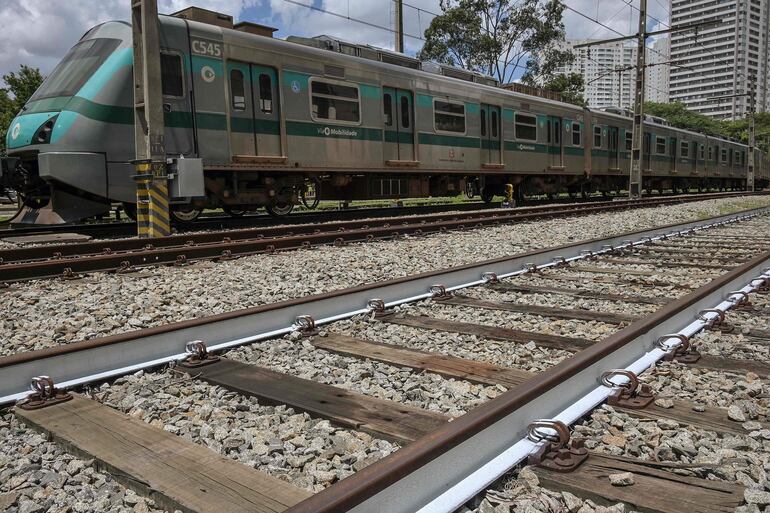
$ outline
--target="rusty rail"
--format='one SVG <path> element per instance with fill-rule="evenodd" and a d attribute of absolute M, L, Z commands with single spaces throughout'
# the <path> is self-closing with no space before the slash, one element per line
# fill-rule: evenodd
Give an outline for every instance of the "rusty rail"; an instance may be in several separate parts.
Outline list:
<path fill-rule="evenodd" d="M 226 260 L 238 256 L 298 249 L 327 244 L 341 245 L 348 243 L 391 239 L 403 236 L 416 236 L 445 231 L 471 228 L 573 215 L 582 215 L 695 201 L 711 195 L 694 195 L 669 198 L 646 198 L 640 201 L 614 201 L 601 203 L 528 208 L 511 212 L 498 210 L 490 211 L 456 213 L 451 216 L 436 214 L 423 217 L 408 217 L 383 220 L 363 220 L 331 223 L 320 225 L 314 224 L 176 235 L 164 238 L 111 240 L 71 244 L 46 245 L 0 251 L 0 283 L 52 277 L 76 278 L 79 274 L 100 271 L 127 272 L 143 266 L 176 264 L 183 265 L 195 260 L 206 259 Z"/>

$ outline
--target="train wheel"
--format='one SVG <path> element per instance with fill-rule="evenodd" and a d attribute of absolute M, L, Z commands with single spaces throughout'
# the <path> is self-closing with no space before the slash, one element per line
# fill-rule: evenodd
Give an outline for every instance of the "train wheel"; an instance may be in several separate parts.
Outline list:
<path fill-rule="evenodd" d="M 242 217 L 246 214 L 246 210 L 238 209 L 237 208 L 223 207 L 224 212 L 232 217 Z"/>
<path fill-rule="evenodd" d="M 189 207 L 185 208 L 171 210 L 170 214 L 173 219 L 178 222 L 183 223 L 188 223 L 193 221 L 199 217 L 203 210 Z"/>
<path fill-rule="evenodd" d="M 278 202 L 274 204 L 266 206 L 265 208 L 268 214 L 274 217 L 281 217 L 287 215 L 291 213 L 294 207 L 293 203 L 283 202 Z"/>
<path fill-rule="evenodd" d="M 313 181 L 306 183 L 300 192 L 300 200 L 305 207 L 311 210 L 317 208 L 320 202 L 319 188 L 320 184 L 317 180 L 313 180 Z"/>
<path fill-rule="evenodd" d="M 494 197 L 494 193 L 490 188 L 486 187 L 483 187 L 480 192 L 480 196 L 483 202 L 487 204 L 491 203 L 493 201 Z"/>

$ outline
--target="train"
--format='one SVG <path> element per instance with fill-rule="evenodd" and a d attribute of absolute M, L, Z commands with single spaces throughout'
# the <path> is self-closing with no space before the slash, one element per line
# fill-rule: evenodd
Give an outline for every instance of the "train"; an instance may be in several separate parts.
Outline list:
<path fill-rule="evenodd" d="M 478 195 L 485 201 L 512 189 L 512 201 L 531 195 L 611 193 L 628 189 L 631 148 L 632 113 L 619 108 L 591 109 L 511 90 L 490 77 L 369 46 L 349 43 L 329 37 L 276 39 L 267 27 L 247 22 L 233 24 L 232 17 L 192 7 L 175 15 L 159 15 L 166 152 L 170 159 L 201 159 L 204 186 L 193 195 L 172 197 L 171 214 L 178 221 L 191 221 L 204 209 L 222 209 L 234 216 L 263 207 L 272 215 L 285 215 L 301 202 L 316 205 L 319 199 L 346 200 Z M 0 176 L 0 186 L 16 191 L 24 206 L 13 222 L 34 224 L 65 223 L 103 215 L 120 202 L 129 214 L 136 209 L 132 33 L 130 24 L 114 20 L 89 29 L 36 91 L 9 126 Z M 674 128 L 661 118 L 645 118 L 642 176 L 643 192 L 746 189 L 748 148 L 739 142 Z M 765 188 L 770 180 L 770 167 L 766 154 L 756 151 L 754 185 Z"/>

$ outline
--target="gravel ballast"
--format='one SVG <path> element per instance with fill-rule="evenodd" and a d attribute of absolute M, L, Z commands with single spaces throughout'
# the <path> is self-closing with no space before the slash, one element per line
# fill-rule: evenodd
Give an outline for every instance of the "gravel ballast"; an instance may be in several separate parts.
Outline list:
<path fill-rule="evenodd" d="M 321 248 L 271 256 L 260 255 L 219 263 L 203 262 L 185 267 L 161 267 L 126 275 L 96 274 L 74 282 L 51 280 L 17 284 L 0 292 L 5 302 L 0 355 L 42 348 L 281 300 L 595 237 L 724 213 L 728 210 L 756 206 L 758 198 L 710 201 L 662 208 L 513 225 L 380 243 Z M 318 491 L 398 449 L 398 444 L 335 426 L 286 407 L 263 406 L 259 402 L 165 369 L 154 373 L 137 373 L 91 391 L 93 397 L 123 412 L 307 490 Z M 316 350 L 309 341 L 285 337 L 230 351 L 228 357 L 384 399 L 389 399 L 455 417 L 505 391 L 502 386 L 484 386 Z M 136 497 L 85 463 L 70 482 L 48 491 L 32 474 L 50 467 L 24 467 L 26 454 L 37 454 L 53 468 L 76 460 L 6 414 L 0 421 L 0 435 L 12 434 L 14 442 L 0 450 L 0 473 L 13 469 L 11 476 L 26 475 L 29 501 L 36 493 L 66 499 L 74 511 L 99 511 L 105 497 L 116 511 L 155 511 L 150 500 L 131 503 Z M 570 356 L 569 352 L 448 333 L 435 333 L 356 318 L 328 327 L 328 331 L 539 372 Z M 605 323 L 549 319 L 537 316 L 424 303 L 400 309 L 405 312 L 598 340 L 619 328 Z M 571 495 L 543 490 L 526 470 L 487 496 L 477 509 L 483 513 L 570 511 L 583 513 L 628 511 L 621 506 L 602 510 Z M 649 305 L 629 305 L 550 294 L 495 293 L 476 297 L 640 315 L 652 309 Z M 750 375 L 719 386 L 704 404 L 738 406 L 749 421 L 767 416 L 766 406 L 753 406 L 758 395 L 739 394 Z M 656 370 L 654 386 L 671 395 L 676 388 L 674 365 Z M 677 392 L 697 401 L 700 386 L 710 386 L 709 376 L 685 375 L 686 390 Z M 598 439 L 597 450 L 602 448 L 602 418 L 587 420 L 585 438 Z M 727 351 L 726 341 L 702 337 L 709 354 Z M 759 487 L 755 469 L 743 461 L 732 476 L 746 474 Z M 628 287 L 593 283 L 590 288 L 633 295 Z M 687 282 L 697 271 L 676 269 L 675 281 Z M 6 492 L 16 493 L 0 478 L 0 502 Z M 19 495 L 11 512 L 38 513 L 22 509 Z M 547 279 L 531 275 L 525 283 L 549 283 Z M 643 432 L 632 420 L 622 419 L 625 427 Z M 692 435 L 717 448 L 714 437 Z M 660 289 L 639 288 L 639 293 L 660 294 Z M 639 446 L 640 454 L 647 454 L 661 445 L 654 447 Z M 767 459 L 759 461 L 759 468 L 767 468 Z M 646 266 L 621 266 L 625 268 L 650 269 Z M 577 273 L 589 280 L 596 275 Z M 768 444 L 759 436 L 760 449 Z M 660 280 L 672 276 L 661 271 Z M 658 440 L 666 441 L 665 429 Z"/>
<path fill-rule="evenodd" d="M 770 197 L 711 200 L 680 205 L 510 225 L 384 242 L 321 248 L 275 255 L 257 255 L 224 262 L 201 262 L 185 267 L 160 267 L 129 274 L 98 273 L 77 281 L 43 280 L 18 284 L 0 290 L 5 309 L 0 318 L 0 355 L 47 347 L 254 306 L 496 257 L 603 236 L 706 217 L 770 203 Z"/>

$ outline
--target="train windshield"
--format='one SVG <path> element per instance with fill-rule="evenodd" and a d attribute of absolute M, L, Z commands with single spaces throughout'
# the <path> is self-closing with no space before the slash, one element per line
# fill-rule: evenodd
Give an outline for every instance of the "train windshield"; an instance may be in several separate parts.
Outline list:
<path fill-rule="evenodd" d="M 46 79 L 41 86 L 29 100 L 33 101 L 53 97 L 72 96 L 78 92 L 83 85 L 117 47 L 120 43 L 119 39 L 97 38 L 82 41 L 70 49 L 63 59 Z"/>

